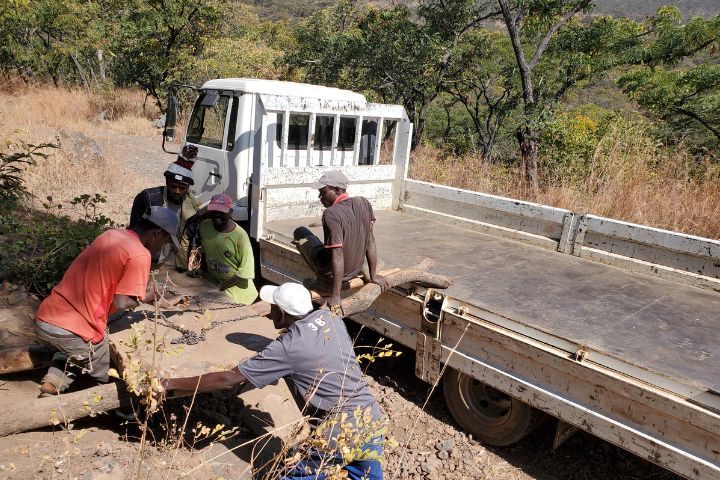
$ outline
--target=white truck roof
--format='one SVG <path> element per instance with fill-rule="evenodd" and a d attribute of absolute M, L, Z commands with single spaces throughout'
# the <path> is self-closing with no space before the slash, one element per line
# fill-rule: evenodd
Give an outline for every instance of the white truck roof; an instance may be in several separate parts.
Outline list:
<path fill-rule="evenodd" d="M 240 91 L 248 93 L 253 93 L 288 96 L 293 97 L 304 97 L 315 98 L 325 100 L 336 100 L 357 103 L 367 103 L 366 98 L 361 94 L 346 90 L 330 87 L 283 81 L 240 78 L 227 78 L 210 80 L 203 84 L 202 89 L 211 89 Z"/>

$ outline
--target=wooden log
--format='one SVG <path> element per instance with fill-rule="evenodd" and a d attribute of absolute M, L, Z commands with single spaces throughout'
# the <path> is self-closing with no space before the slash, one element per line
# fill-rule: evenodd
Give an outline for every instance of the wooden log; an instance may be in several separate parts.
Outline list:
<path fill-rule="evenodd" d="M 0 374 L 6 374 L 19 372 L 46 367 L 50 365 L 53 353 L 50 348 L 36 344 L 22 346 L 5 348 L 0 348 Z"/>
<path fill-rule="evenodd" d="M 388 274 L 385 278 L 391 287 L 409 283 L 419 283 L 432 288 L 448 288 L 452 283 L 452 279 L 445 276 L 430 273 L 427 271 L 434 267 L 434 262 L 429 259 L 425 259 L 415 266 Z M 369 282 L 352 295 L 342 300 L 343 315 L 349 316 L 366 310 L 377 298 L 381 293 L 381 289 L 379 285 Z"/>
<path fill-rule="evenodd" d="M 0 415 L 0 436 L 4 436 L 38 428 L 56 425 L 61 426 L 66 425 L 77 419 L 122 407 L 130 405 L 131 394 L 128 393 L 124 382 L 117 382 L 100 385 L 83 390 L 51 397 L 33 399 L 23 402 L 21 408 L 14 408 L 12 414 Z"/>

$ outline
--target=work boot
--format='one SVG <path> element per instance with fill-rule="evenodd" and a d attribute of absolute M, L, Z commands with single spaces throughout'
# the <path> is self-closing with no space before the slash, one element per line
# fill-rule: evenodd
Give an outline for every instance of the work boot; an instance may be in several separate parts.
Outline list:
<path fill-rule="evenodd" d="M 43 382 L 39 388 L 40 392 L 39 397 L 41 398 L 46 397 L 55 396 L 59 394 L 58 388 L 54 384 L 47 382 Z"/>

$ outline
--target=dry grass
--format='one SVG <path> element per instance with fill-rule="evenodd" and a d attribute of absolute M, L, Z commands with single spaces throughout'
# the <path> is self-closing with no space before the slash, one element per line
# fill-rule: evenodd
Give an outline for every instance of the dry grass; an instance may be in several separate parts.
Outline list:
<path fill-rule="evenodd" d="M 61 128 L 91 134 L 99 128 L 108 129 L 129 135 L 151 135 L 154 131 L 151 119 L 160 115 L 151 101 L 145 102 L 145 95 L 139 90 L 118 90 L 89 95 L 86 91 L 79 89 L 59 89 L 49 86 L 31 87 L 15 88 L 0 94 L 0 135 L 6 137 L 11 133 L 32 134 L 38 126 L 54 128 Z"/>
<path fill-rule="evenodd" d="M 484 163 L 479 157 L 447 158 L 438 150 L 428 147 L 419 148 L 414 154 L 410 167 L 411 178 L 487 193 L 527 200 L 580 212 L 588 213 L 710 238 L 720 238 L 720 166 L 698 164 L 684 152 L 669 152 L 654 145 L 643 137 L 616 131 L 608 134 L 599 145 L 589 168 L 589 177 L 579 182 L 575 178 L 543 187 L 537 196 L 526 188 L 518 169 Z"/>
<path fill-rule="evenodd" d="M 82 212 L 69 206 L 68 201 L 79 195 L 100 193 L 108 199 L 99 211 L 119 223 L 127 222 L 129 204 L 137 193 L 148 186 L 149 179 L 143 178 L 127 166 L 124 150 L 120 144 L 122 136 L 145 137 L 157 134 L 149 118 L 158 114 L 149 101 L 146 113 L 143 113 L 144 94 L 136 90 L 120 90 L 110 93 L 91 95 L 80 89 L 57 89 L 51 86 L 19 87 L 15 85 L 11 91 L 0 92 L 0 146 L 6 151 L 14 151 L 22 148 L 21 143 L 51 143 L 59 145 L 59 149 L 48 149 L 49 157 L 26 171 L 25 180 L 29 190 L 35 197 L 31 203 L 38 209 L 48 196 L 52 196 L 54 203 L 63 203 L 65 213 L 73 217 L 81 216 Z M 104 112 L 105 120 L 99 120 L 100 112 Z"/>

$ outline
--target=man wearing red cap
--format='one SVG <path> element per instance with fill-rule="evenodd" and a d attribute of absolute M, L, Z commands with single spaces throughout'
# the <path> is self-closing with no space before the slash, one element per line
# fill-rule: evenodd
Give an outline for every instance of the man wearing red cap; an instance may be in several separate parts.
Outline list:
<path fill-rule="evenodd" d="M 213 282 L 236 303 L 244 305 L 252 304 L 257 297 L 258 293 L 253 281 L 255 272 L 254 256 L 248 234 L 231 219 L 231 213 L 233 206 L 232 199 L 226 194 L 217 194 L 212 197 L 207 209 L 209 219 L 200 223 L 199 232 L 203 253 L 206 277 Z"/>
<path fill-rule="evenodd" d="M 143 216 L 151 206 L 162 206 L 170 209 L 178 216 L 179 224 L 179 229 L 176 234 L 180 241 L 180 246 L 175 249 L 175 255 L 176 267 L 186 271 L 188 267 L 188 254 L 189 238 L 193 235 L 185 230 L 188 219 L 196 214 L 200 204 L 195 197 L 189 190 L 190 186 L 194 184 L 192 169 L 198 150 L 195 145 L 187 145 L 182 148 L 182 153 L 168 168 L 164 173 L 166 180 L 166 185 L 146 189 L 140 192 L 133 201 L 128 228 L 132 229 L 139 224 Z M 169 248 L 165 248 L 161 253 L 153 256 L 153 262 L 162 263 L 170 253 Z"/>

